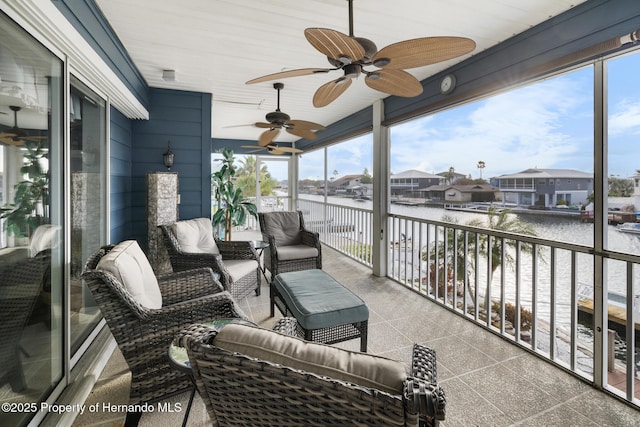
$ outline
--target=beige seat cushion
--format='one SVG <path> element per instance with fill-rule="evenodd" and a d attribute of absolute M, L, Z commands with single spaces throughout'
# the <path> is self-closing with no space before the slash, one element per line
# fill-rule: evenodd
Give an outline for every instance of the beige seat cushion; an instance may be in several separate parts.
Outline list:
<path fill-rule="evenodd" d="M 368 354 L 344 350 L 336 347 L 306 341 L 261 328 L 243 325 L 230 324 L 224 326 L 215 339 L 214 345 L 224 349 L 289 367 L 379 390 L 398 395 L 402 393 L 403 383 L 408 374 L 405 366 L 400 362 L 382 357 Z"/>
<path fill-rule="evenodd" d="M 296 245 L 301 244 L 300 225 L 300 220 L 298 212 L 270 212 L 264 214 L 264 223 L 266 230 L 261 230 L 267 234 L 274 236 L 277 247 L 283 246 Z"/>
<path fill-rule="evenodd" d="M 286 246 L 278 247 L 278 260 L 281 261 L 292 260 L 317 257 L 318 256 L 318 252 L 317 248 L 305 245 L 293 245 L 291 246 Z"/>
<path fill-rule="evenodd" d="M 213 230 L 210 220 L 206 218 L 199 218 L 189 220 L 179 221 L 171 225 L 172 230 L 180 245 L 181 250 L 186 253 L 203 253 L 220 254 L 219 250 L 213 237 Z"/>
<path fill-rule="evenodd" d="M 236 282 L 243 278 L 249 274 L 253 274 L 256 278 L 258 263 L 254 260 L 231 260 L 227 259 L 223 261 L 223 262 L 229 273 L 233 282 Z"/>
<path fill-rule="evenodd" d="M 116 246 L 100 260 L 96 268 L 107 271 L 114 275 L 123 285 L 135 300 L 144 307 L 150 309 L 160 309 L 162 306 L 162 297 L 157 279 L 149 262 L 144 253 L 135 240 L 128 240 L 120 243 Z"/>

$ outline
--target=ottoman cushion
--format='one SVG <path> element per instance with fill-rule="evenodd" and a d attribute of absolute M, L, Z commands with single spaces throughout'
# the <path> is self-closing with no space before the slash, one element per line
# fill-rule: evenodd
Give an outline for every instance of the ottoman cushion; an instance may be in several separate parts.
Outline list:
<path fill-rule="evenodd" d="M 273 284 L 285 301 L 287 306 L 303 328 L 308 330 L 319 329 L 339 325 L 360 322 L 368 320 L 369 314 L 368 308 L 364 301 L 322 270 L 317 269 L 283 273 L 276 276 Z"/>

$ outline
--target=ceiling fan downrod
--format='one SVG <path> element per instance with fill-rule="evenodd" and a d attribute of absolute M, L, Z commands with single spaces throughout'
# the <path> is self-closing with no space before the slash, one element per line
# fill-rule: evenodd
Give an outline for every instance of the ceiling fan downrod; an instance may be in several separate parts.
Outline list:
<path fill-rule="evenodd" d="M 290 116 L 288 114 L 281 112 L 280 107 L 280 90 L 283 89 L 284 85 L 283 83 L 278 82 L 273 84 L 273 88 L 277 90 L 277 106 L 276 111 L 268 113 L 266 116 L 267 122 L 281 125 L 290 120 Z"/>
<path fill-rule="evenodd" d="M 353 0 L 347 0 L 349 5 L 348 4 L 349 22 L 349 35 L 350 37 L 354 37 L 353 18 Z"/>

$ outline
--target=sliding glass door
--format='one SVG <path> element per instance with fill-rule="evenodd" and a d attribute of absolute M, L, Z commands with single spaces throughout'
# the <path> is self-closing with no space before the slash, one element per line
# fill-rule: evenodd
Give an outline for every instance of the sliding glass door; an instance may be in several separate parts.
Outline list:
<path fill-rule="evenodd" d="M 34 415 L 39 404 L 63 378 L 65 366 L 63 304 L 63 172 L 62 129 L 64 81 L 62 61 L 46 49 L 3 15 L 0 15 L 0 176 L 1 184 L 0 207 L 0 343 L 0 396 L 3 406 L 0 416 L 0 425 L 23 425 Z"/>

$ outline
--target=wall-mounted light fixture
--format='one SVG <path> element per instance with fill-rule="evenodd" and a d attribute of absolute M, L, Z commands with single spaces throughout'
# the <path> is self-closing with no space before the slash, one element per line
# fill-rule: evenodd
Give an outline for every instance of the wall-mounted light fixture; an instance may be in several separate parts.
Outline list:
<path fill-rule="evenodd" d="M 168 141 L 168 147 L 167 151 L 163 154 L 163 161 L 165 168 L 166 166 L 169 171 L 173 165 L 175 156 L 170 147 L 170 141 Z"/>

